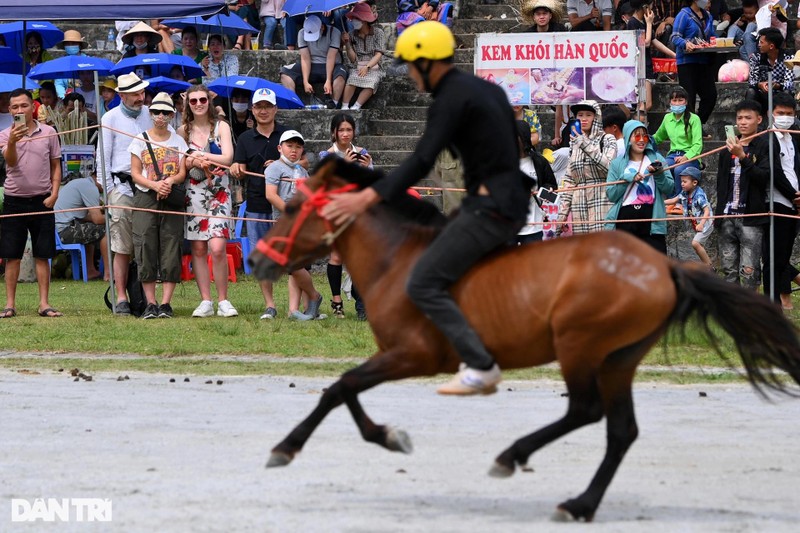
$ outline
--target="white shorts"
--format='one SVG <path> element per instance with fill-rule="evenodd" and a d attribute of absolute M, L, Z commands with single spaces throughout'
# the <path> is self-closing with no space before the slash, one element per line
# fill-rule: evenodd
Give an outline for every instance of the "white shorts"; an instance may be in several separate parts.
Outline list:
<path fill-rule="evenodd" d="M 110 224 L 111 246 L 112 252 L 127 255 L 133 255 L 134 251 L 133 245 L 132 222 L 132 211 L 127 209 L 109 209 L 110 217 Z M 109 205 L 133 206 L 133 198 L 118 192 L 116 188 L 108 192 L 108 197 Z"/>
<path fill-rule="evenodd" d="M 705 246 L 705 245 L 713 231 L 713 221 L 709 219 L 705 221 L 702 231 L 696 232 L 691 242 L 697 242 L 702 245 Z"/>

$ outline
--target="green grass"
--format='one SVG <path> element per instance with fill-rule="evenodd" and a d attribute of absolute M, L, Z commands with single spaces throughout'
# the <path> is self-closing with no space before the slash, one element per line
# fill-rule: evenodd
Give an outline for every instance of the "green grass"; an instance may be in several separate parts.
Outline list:
<path fill-rule="evenodd" d="M 281 318 L 272 321 L 258 320 L 264 306 L 259 287 L 252 277 L 240 275 L 238 283 L 229 284 L 229 297 L 241 315 L 236 318 L 192 319 L 190 314 L 199 301 L 196 285 L 190 281 L 179 286 L 173 299 L 176 319 L 143 321 L 133 318 L 112 316 L 102 299 L 108 283 L 53 280 L 50 302 L 67 316 L 57 319 L 47 319 L 36 316 L 38 297 L 35 283 L 19 284 L 17 299 L 18 317 L 0 321 L 0 367 L 51 370 L 75 368 L 90 372 L 106 371 L 111 372 L 139 371 L 177 374 L 228 375 L 268 374 L 334 377 L 377 351 L 369 325 L 356 320 L 352 301 L 344 304 L 349 317 L 301 323 Z M 715 352 L 699 327 L 690 323 L 683 336 L 675 330 L 657 345 L 645 359 L 636 379 L 682 383 L 738 381 L 736 372 L 718 372 L 729 364 Z M 557 368 L 549 367 L 508 372 L 508 379 L 560 379 Z M 732 341 L 714 326 L 723 351 L 736 367 L 740 365 Z M 280 318 L 286 315 L 286 277 L 274 286 Z M 320 274 L 313 281 L 327 295 L 327 283 Z"/>

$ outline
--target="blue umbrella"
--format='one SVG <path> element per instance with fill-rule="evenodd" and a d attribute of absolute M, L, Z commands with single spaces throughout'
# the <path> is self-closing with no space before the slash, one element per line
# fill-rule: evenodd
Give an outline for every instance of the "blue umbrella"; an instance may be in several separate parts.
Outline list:
<path fill-rule="evenodd" d="M 177 19 L 166 19 L 160 23 L 173 28 L 184 28 L 190 26 L 195 27 L 198 32 L 216 34 L 221 33 L 234 37 L 247 34 L 257 34 L 259 30 L 249 25 L 237 15 L 225 15 L 219 14 L 207 18 L 203 17 L 189 17 Z"/>
<path fill-rule="evenodd" d="M 147 90 L 154 92 L 166 92 L 171 94 L 188 89 L 192 85 L 188 82 L 177 80 L 162 76 L 156 76 L 146 80 L 149 84 Z"/>
<path fill-rule="evenodd" d="M 0 72 L 14 74 L 22 74 L 23 68 L 23 61 L 20 55 L 17 53 L 10 47 L 0 47 Z"/>
<path fill-rule="evenodd" d="M 0 93 L 7 93 L 22 87 L 22 76 L 19 74 L 0 73 Z M 40 88 L 40 86 L 32 80 L 28 78 L 25 82 L 25 88 L 29 90 L 35 90 Z"/>
<path fill-rule="evenodd" d="M 220 77 L 208 84 L 208 88 L 219 95 L 228 98 L 234 89 L 242 89 L 251 92 L 261 88 L 267 88 L 276 93 L 277 107 L 284 109 L 299 109 L 304 107 L 302 100 L 292 91 L 277 83 L 272 82 L 260 78 L 243 76 L 231 76 L 227 77 Z"/>
<path fill-rule="evenodd" d="M 39 64 L 32 68 L 28 75 L 32 79 L 36 79 L 75 78 L 78 71 L 97 71 L 99 76 L 105 76 L 109 74 L 111 69 L 115 66 L 113 62 L 105 59 L 87 56 L 65 56 Z"/>
<path fill-rule="evenodd" d="M 111 70 L 111 74 L 117 76 L 135 71 L 137 68 L 146 67 L 149 72 L 149 76 L 168 76 L 173 68 L 177 66 L 181 68 L 185 77 L 191 79 L 202 77 L 204 74 L 202 68 L 193 60 L 187 56 L 162 53 L 155 53 L 153 54 L 144 54 L 120 60 Z"/>
<path fill-rule="evenodd" d="M 42 36 L 44 48 L 51 48 L 63 40 L 64 33 L 54 25 L 48 22 L 30 21 L 25 24 L 24 33 L 29 34 L 33 32 L 37 32 Z M 4 24 L 0 24 L 0 35 L 4 36 L 7 45 L 19 53 L 22 53 L 26 48 L 23 39 L 23 22 L 18 21 Z M 36 9 L 32 5 L 30 9 Z"/>
<path fill-rule="evenodd" d="M 355 3 L 355 0 L 287 0 L 282 9 L 291 16 L 309 13 L 314 13 L 332 11 L 341 7 Z"/>

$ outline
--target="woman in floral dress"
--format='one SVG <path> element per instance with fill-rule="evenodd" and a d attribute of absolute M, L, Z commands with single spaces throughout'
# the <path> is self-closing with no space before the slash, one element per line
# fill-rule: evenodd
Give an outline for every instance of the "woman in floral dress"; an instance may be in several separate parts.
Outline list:
<path fill-rule="evenodd" d="M 187 161 L 188 176 L 187 195 L 187 213 L 204 216 L 187 216 L 185 237 L 191 242 L 192 266 L 202 301 L 193 312 L 193 317 L 208 317 L 214 314 L 207 257 L 210 251 L 218 301 L 217 315 L 227 317 L 239 315 L 227 297 L 228 267 L 226 249 L 227 240 L 230 236 L 229 221 L 225 217 L 231 216 L 231 198 L 228 172 L 216 165 L 230 166 L 233 156 L 231 129 L 227 123 L 218 119 L 209 91 L 204 85 L 195 85 L 187 90 L 184 111 L 184 122 L 178 132 L 186 141 L 190 151 Z"/>

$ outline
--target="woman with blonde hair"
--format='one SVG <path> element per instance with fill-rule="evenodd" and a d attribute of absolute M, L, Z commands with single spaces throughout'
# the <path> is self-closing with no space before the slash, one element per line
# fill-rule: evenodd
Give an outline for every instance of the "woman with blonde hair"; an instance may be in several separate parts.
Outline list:
<path fill-rule="evenodd" d="M 210 251 L 212 268 L 218 297 L 218 316 L 228 317 L 237 316 L 238 312 L 228 300 L 227 290 L 228 268 L 226 249 L 227 241 L 230 236 L 229 222 L 225 217 L 231 216 L 231 201 L 229 173 L 217 165 L 229 166 L 233 158 L 233 147 L 230 126 L 218 118 L 210 92 L 204 85 L 194 85 L 186 91 L 183 123 L 178 132 L 184 139 L 189 147 L 189 155 L 187 159 L 188 180 L 187 193 L 187 212 L 198 216 L 187 216 L 184 236 L 191 244 L 193 273 L 201 296 L 201 302 L 193 313 L 193 317 L 208 317 L 214 314 L 213 303 L 211 299 L 210 278 L 207 259 Z"/>

